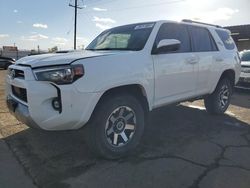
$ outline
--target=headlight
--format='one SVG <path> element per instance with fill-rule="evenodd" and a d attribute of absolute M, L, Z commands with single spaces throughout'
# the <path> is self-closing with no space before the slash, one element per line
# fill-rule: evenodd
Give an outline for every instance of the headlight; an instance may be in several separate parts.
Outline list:
<path fill-rule="evenodd" d="M 73 65 L 69 66 L 60 66 L 47 68 L 43 68 L 34 70 L 34 75 L 35 73 L 36 80 L 41 81 L 47 81 L 55 83 L 59 85 L 65 84 L 69 84 L 80 78 L 84 75 L 84 70 L 83 65 Z"/>

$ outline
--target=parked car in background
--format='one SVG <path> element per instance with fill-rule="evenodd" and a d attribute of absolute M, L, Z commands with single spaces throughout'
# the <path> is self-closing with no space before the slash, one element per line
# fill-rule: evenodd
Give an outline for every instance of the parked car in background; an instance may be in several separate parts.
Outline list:
<path fill-rule="evenodd" d="M 239 81 L 236 87 L 239 88 L 246 89 L 250 89 L 250 50 L 245 50 L 241 52 L 240 51 L 241 63 L 241 72 Z"/>
<path fill-rule="evenodd" d="M 10 58 L 6 57 L 4 57 L 0 56 L 0 68 L 2 68 L 6 70 L 9 66 L 15 63 L 15 59 Z"/>

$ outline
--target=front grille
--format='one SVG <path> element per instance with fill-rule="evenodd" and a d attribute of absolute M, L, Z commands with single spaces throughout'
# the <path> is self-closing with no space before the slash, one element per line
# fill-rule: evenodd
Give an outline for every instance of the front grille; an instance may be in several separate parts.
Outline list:
<path fill-rule="evenodd" d="M 14 96 L 21 100 L 25 102 L 29 102 L 27 100 L 27 90 L 23 88 L 15 87 L 17 86 L 12 86 L 12 92 Z"/>
<path fill-rule="evenodd" d="M 241 71 L 242 72 L 246 73 L 250 73 L 250 67 L 248 66 L 242 66 Z"/>
<path fill-rule="evenodd" d="M 15 69 L 11 69 L 9 70 L 9 74 L 12 78 L 12 79 L 16 78 L 25 79 L 24 71 Z"/>
<path fill-rule="evenodd" d="M 250 66 L 245 65 L 241 65 L 242 68 L 250 68 Z"/>

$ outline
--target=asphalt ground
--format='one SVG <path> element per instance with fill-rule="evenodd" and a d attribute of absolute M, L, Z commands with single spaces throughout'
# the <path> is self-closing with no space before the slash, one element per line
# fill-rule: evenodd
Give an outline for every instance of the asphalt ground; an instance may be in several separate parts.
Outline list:
<path fill-rule="evenodd" d="M 207 113 L 203 106 L 203 101 L 198 101 L 191 103 L 186 103 L 166 107 L 153 111 L 149 119 L 142 142 L 131 156 L 117 160 L 105 160 L 97 158 L 90 152 L 86 145 L 83 137 L 84 133 L 84 129 L 76 131 L 48 132 L 35 130 L 28 128 L 10 115 L 5 105 L 4 86 L 4 76 L 7 72 L 0 69 L 0 133 L 2 137 L 0 140 L 5 142 L 15 158 L 22 167 L 25 173 L 37 187 L 52 188 L 84 187 L 95 188 L 105 187 L 114 188 L 132 187 L 187 188 L 250 188 L 250 92 L 239 90 L 236 91 L 233 97 L 232 104 L 226 114 L 222 116 L 212 116 Z M 0 153 L 5 151 L 0 149 Z"/>

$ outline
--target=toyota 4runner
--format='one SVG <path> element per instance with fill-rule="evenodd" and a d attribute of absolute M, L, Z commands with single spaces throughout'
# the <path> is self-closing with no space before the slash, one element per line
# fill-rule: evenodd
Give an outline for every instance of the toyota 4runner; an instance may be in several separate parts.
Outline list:
<path fill-rule="evenodd" d="M 90 148 L 98 154 L 107 158 L 117 158 L 129 153 L 137 146 L 143 134 L 145 121 L 147 114 L 154 109 L 173 103 L 196 99 L 204 99 L 207 111 L 212 114 L 223 114 L 229 106 L 234 85 L 238 82 L 240 74 L 240 58 L 234 42 L 230 36 L 230 32 L 218 26 L 187 20 L 181 22 L 163 21 L 133 24 L 118 27 L 104 31 L 82 52 L 50 54 L 22 58 L 8 68 L 6 79 L 7 104 L 10 111 L 18 120 L 29 126 L 46 130 L 67 130 L 78 129 L 89 123 L 86 127 L 86 137 Z"/>

